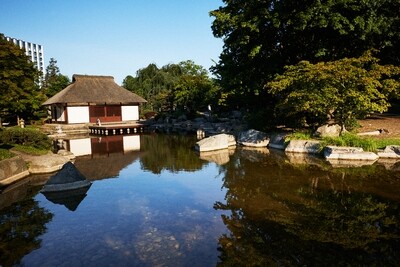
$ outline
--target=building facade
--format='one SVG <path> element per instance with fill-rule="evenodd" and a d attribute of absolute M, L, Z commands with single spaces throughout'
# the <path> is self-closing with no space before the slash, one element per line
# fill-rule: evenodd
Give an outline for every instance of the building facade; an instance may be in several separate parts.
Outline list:
<path fill-rule="evenodd" d="M 139 121 L 139 105 L 148 101 L 116 84 L 112 76 L 105 76 L 83 75 L 73 74 L 72 83 L 42 104 L 48 107 L 51 114 L 51 121 L 54 123 L 62 123 L 69 124 L 106 122 L 118 122 Z"/>
<path fill-rule="evenodd" d="M 31 43 L 32 42 L 27 42 L 22 40 L 5 36 L 6 40 L 11 42 L 15 44 L 25 51 L 25 53 L 30 59 L 34 64 L 39 71 L 43 73 L 45 72 L 44 57 L 44 49 L 43 45 Z"/>

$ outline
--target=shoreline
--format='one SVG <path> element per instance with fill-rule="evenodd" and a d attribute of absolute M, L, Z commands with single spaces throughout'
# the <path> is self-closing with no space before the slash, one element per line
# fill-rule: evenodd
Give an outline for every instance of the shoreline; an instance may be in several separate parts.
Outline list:
<path fill-rule="evenodd" d="M 51 152 L 47 153 L 48 154 L 38 156 L 14 151 L 16 155 L 14 157 L 0 161 L 0 187 L 5 187 L 10 185 L 16 182 L 33 174 L 46 174 L 56 172 L 61 169 L 64 164 L 72 160 L 76 157 L 71 153 L 61 153 L 55 154 Z"/>

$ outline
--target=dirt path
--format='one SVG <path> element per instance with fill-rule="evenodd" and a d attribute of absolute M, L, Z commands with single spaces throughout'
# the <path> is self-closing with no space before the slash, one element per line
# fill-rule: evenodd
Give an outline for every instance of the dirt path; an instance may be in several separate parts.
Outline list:
<path fill-rule="evenodd" d="M 379 130 L 383 130 L 383 134 L 379 135 L 379 137 L 386 138 L 400 138 L 400 114 L 374 114 L 368 118 L 360 121 L 359 122 L 361 126 L 357 131 L 359 133 L 376 131 Z"/>

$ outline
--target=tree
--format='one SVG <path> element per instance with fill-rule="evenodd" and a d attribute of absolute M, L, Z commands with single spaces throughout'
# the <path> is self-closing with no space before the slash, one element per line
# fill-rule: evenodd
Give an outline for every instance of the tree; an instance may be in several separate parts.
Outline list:
<path fill-rule="evenodd" d="M 358 58 L 346 58 L 334 61 L 312 64 L 306 60 L 292 66 L 288 66 L 282 75 L 277 75 L 273 81 L 267 83 L 266 87 L 272 95 L 279 95 L 279 100 L 276 106 L 277 112 L 282 120 L 288 122 L 304 122 L 318 126 L 332 119 L 343 127 L 353 125 L 356 119 L 364 118 L 368 114 L 372 112 L 385 112 L 389 106 L 389 99 L 400 95 L 400 83 L 398 79 L 400 72 L 400 68 L 392 65 L 380 65 L 378 59 L 372 56 L 371 51 Z"/>
<path fill-rule="evenodd" d="M 123 83 L 123 87 L 145 98 L 148 102 L 143 106 L 147 110 L 154 110 L 158 111 L 161 109 L 168 109 L 171 105 L 169 98 L 169 93 L 173 86 L 174 82 L 174 76 L 175 70 L 169 65 L 162 68 L 158 68 L 156 64 L 153 63 L 148 65 L 148 66 L 137 71 L 136 77 L 128 76 L 124 79 Z M 172 73 L 168 72 L 173 69 Z"/>
<path fill-rule="evenodd" d="M 6 40 L 3 34 L 0 34 L 0 117 L 3 115 L 16 115 L 25 119 L 35 117 L 35 112 L 39 110 L 44 100 L 44 95 L 40 92 L 38 84 L 39 78 L 39 72 L 34 66 L 34 65 L 25 54 L 23 50 L 13 43 Z"/>
<path fill-rule="evenodd" d="M 224 0 L 225 5 L 209 13 L 215 18 L 212 25 L 212 29 L 215 37 L 223 39 L 224 45 L 219 62 L 213 67 L 213 71 L 220 79 L 226 94 L 231 96 L 232 104 L 246 105 L 254 109 L 274 102 L 270 95 L 263 95 L 262 88 L 276 73 L 282 73 L 285 65 L 294 65 L 304 59 L 313 63 L 336 60 L 346 57 L 359 57 L 364 52 L 373 48 L 380 51 L 377 56 L 384 64 L 400 65 L 400 51 L 399 47 L 400 33 L 400 18 L 398 14 L 400 4 L 399 0 L 366 0 L 362 1 L 352 0 L 320 1 L 298 0 Z"/>
<path fill-rule="evenodd" d="M 218 88 L 212 80 L 199 76 L 185 75 L 180 78 L 178 83 L 177 83 L 173 92 L 174 98 L 174 102 L 178 107 L 182 107 L 186 108 L 190 112 L 194 112 L 200 110 L 205 110 L 208 104 L 216 105 L 216 100 L 218 100 Z"/>
<path fill-rule="evenodd" d="M 174 104 L 179 107 L 186 109 L 190 112 L 194 112 L 198 110 L 206 109 L 207 105 L 211 104 L 216 105 L 218 98 L 218 93 L 219 89 L 213 80 L 208 77 L 208 72 L 201 66 L 196 64 L 190 60 L 183 61 L 178 64 L 181 69 L 182 75 L 179 76 L 179 79 L 174 86 L 173 95 Z"/>
<path fill-rule="evenodd" d="M 51 58 L 49 62 L 49 65 L 47 66 L 42 89 L 44 93 L 45 93 L 47 97 L 51 97 L 66 87 L 70 82 L 69 78 L 66 76 L 61 74 L 59 69 L 57 65 L 57 61 L 53 58 Z"/>
<path fill-rule="evenodd" d="M 146 109 L 154 111 L 170 111 L 176 108 L 181 109 L 187 108 L 187 111 L 195 111 L 199 109 L 204 108 L 209 104 L 214 104 L 218 98 L 218 88 L 213 80 L 209 78 L 206 70 L 201 66 L 195 64 L 191 59 L 177 64 L 169 64 L 159 68 L 155 64 L 151 64 L 144 68 L 136 72 L 136 77 L 128 76 L 123 80 L 123 87 L 142 96 L 148 101 Z"/>

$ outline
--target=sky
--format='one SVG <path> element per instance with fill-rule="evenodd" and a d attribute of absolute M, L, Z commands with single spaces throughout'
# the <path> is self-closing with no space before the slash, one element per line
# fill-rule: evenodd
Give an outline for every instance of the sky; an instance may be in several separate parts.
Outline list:
<path fill-rule="evenodd" d="M 167 64 L 176 63 L 186 60 L 192 60 L 197 64 L 202 66 L 207 70 L 219 60 L 219 56 L 222 51 L 223 41 L 213 36 L 211 28 L 213 18 L 209 16 L 209 12 L 218 8 L 223 5 L 222 0 L 0 0 L 0 32 L 7 36 L 42 45 L 44 46 L 45 64 L 47 66 L 51 57 L 56 59 L 61 73 L 71 78 L 73 74 L 99 75 L 113 76 L 117 83 L 121 84 L 124 78 L 129 75 L 135 76 L 138 70 L 154 63 L 161 67 Z"/>

